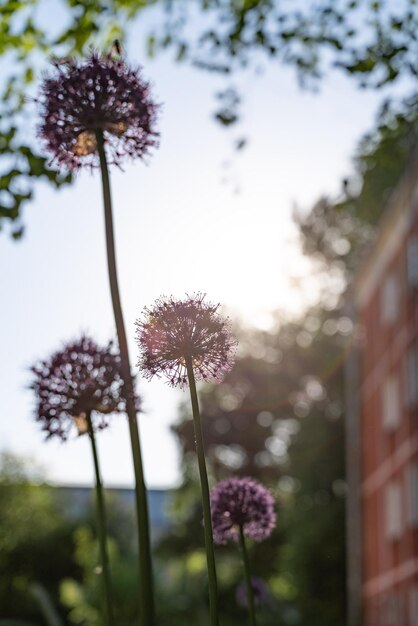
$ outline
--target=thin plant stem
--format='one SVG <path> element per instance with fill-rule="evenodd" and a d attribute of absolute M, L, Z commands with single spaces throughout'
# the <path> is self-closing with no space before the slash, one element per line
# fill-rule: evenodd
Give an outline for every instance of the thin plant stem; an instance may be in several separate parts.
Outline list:
<path fill-rule="evenodd" d="M 45 620 L 48 626 L 65 626 L 54 605 L 49 594 L 42 584 L 35 582 L 29 585 L 29 591 L 38 604 Z M 18 626 L 20 622 L 13 622 Z"/>
<path fill-rule="evenodd" d="M 106 623 L 110 626 L 115 626 L 115 622 L 113 610 L 111 581 L 109 561 L 107 549 L 107 545 L 106 516 L 103 489 L 99 464 L 98 455 L 91 415 L 87 415 L 87 420 L 88 432 L 91 443 L 94 465 L 95 475 L 98 533 L 101 558 L 102 574 Z"/>
<path fill-rule="evenodd" d="M 201 486 L 204 526 L 205 541 L 208 575 L 209 600 L 210 610 L 210 620 L 211 626 L 218 626 L 219 622 L 218 617 L 218 607 L 217 580 L 214 551 L 209 489 L 208 479 L 205 458 L 199 406 L 195 380 L 192 361 L 190 357 L 186 357 L 186 365 L 189 384 L 194 424 L 195 436 L 195 440 L 198 462 Z"/>
<path fill-rule="evenodd" d="M 148 507 L 144 475 L 133 383 L 125 327 L 122 310 L 118 283 L 111 198 L 109 173 L 102 131 L 96 131 L 97 148 L 100 160 L 104 207 L 108 271 L 112 303 L 118 339 L 121 362 L 121 373 L 124 381 L 126 392 L 126 403 L 135 477 L 136 509 L 138 525 L 139 557 L 139 590 L 141 622 L 142 626 L 154 626 L 154 607 L 153 582 L 149 522 Z"/>
<path fill-rule="evenodd" d="M 253 588 L 251 579 L 249 561 L 247 548 L 244 534 L 242 525 L 239 527 L 240 539 L 240 545 L 243 558 L 244 568 L 244 572 L 247 592 L 247 596 L 249 615 L 249 622 L 250 626 L 256 626 L 256 618 L 255 609 Z"/>

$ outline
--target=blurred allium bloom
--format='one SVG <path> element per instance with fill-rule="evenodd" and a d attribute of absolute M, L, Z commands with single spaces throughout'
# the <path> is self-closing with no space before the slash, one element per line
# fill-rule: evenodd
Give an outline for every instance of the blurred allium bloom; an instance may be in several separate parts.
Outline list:
<path fill-rule="evenodd" d="M 157 107 L 151 98 L 149 84 L 143 80 L 138 69 L 131 69 L 122 58 L 117 59 L 109 55 L 103 55 L 93 52 L 83 62 L 72 59 L 61 61 L 53 61 L 55 72 L 45 78 L 41 90 L 40 100 L 42 121 L 39 130 L 39 135 L 45 142 L 47 150 L 60 167 L 73 171 L 85 166 L 95 167 L 99 165 L 95 131 L 103 131 L 109 162 L 119 164 L 125 157 L 142 158 L 157 144 L 158 134 L 155 129 Z"/>
<path fill-rule="evenodd" d="M 156 301 L 153 307 L 144 309 L 144 317 L 136 322 L 137 330 L 137 339 L 140 350 L 138 365 L 148 379 L 163 376 L 167 377 L 170 385 L 184 388 L 188 383 L 186 364 L 186 359 L 191 358 L 195 379 L 207 381 L 214 380 L 219 382 L 232 367 L 237 343 L 230 333 L 229 321 L 218 314 L 219 304 L 213 304 L 205 301 L 205 294 L 197 293 L 182 300 L 162 297 Z"/>
<path fill-rule="evenodd" d="M 251 581 L 253 592 L 255 605 L 258 606 L 266 603 L 269 597 L 269 593 L 266 585 L 263 580 L 257 577 L 251 577 Z M 248 601 L 247 588 L 244 582 L 237 586 L 236 593 L 236 598 L 237 604 L 243 608 L 248 608 Z"/>
<path fill-rule="evenodd" d="M 55 352 L 50 358 L 36 363 L 31 369 L 35 377 L 31 386 L 36 396 L 35 418 L 42 424 L 42 429 L 47 432 L 47 438 L 56 436 L 64 440 L 68 438 L 72 427 L 76 425 L 79 435 L 86 431 L 86 415 L 91 414 L 93 426 L 96 430 L 104 428 L 108 425 L 108 414 L 125 411 L 124 383 L 120 374 L 120 357 L 112 352 L 112 343 L 101 349 L 90 338 L 83 336 L 80 340 L 65 345 L 62 350 Z"/>
<path fill-rule="evenodd" d="M 211 505 L 214 541 L 219 544 L 224 544 L 229 540 L 239 540 L 240 526 L 245 536 L 257 541 L 262 541 L 270 536 L 275 526 L 276 520 L 274 509 L 274 500 L 270 491 L 253 478 L 233 478 L 222 481 L 215 486 L 211 493 Z"/>

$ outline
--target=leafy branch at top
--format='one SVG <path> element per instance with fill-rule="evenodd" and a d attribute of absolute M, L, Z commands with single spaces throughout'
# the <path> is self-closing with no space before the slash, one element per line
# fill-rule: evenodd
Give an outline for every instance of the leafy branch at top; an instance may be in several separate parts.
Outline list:
<path fill-rule="evenodd" d="M 21 209 L 24 203 L 32 198 L 35 180 L 43 177 L 57 187 L 70 181 L 70 177 L 60 177 L 37 150 L 20 137 L 27 135 L 25 114 L 28 99 L 27 94 L 47 55 L 62 56 L 81 53 L 92 45 L 105 48 L 115 39 L 124 39 L 130 22 L 143 10 L 154 6 L 160 11 L 158 25 L 148 36 L 148 53 L 151 57 L 163 49 L 172 48 L 176 61 L 189 63 L 201 70 L 225 74 L 227 83 L 225 91 L 218 94 L 219 104 L 215 117 L 219 123 L 229 127 L 239 119 L 240 96 L 230 87 L 230 77 L 236 70 L 248 67 L 265 59 L 270 63 L 278 61 L 293 67 L 303 85 L 316 84 L 329 67 L 336 66 L 358 79 L 361 85 L 379 88 L 404 76 L 415 78 L 418 74 L 418 6 L 415 0 L 402 0 L 392 3 L 369 0 L 318 0 L 314 3 L 270 0 L 196 0 L 187 3 L 182 0 L 65 0 L 59 6 L 61 27 L 45 17 L 46 3 L 42 0 L 0 0 L 0 53 L 7 61 L 8 74 L 0 88 L 0 172 L 4 178 L 0 191 L 0 228 L 6 219 L 11 223 L 11 234 L 17 238 L 22 234 Z M 46 10 L 56 10 L 51 2 Z"/>

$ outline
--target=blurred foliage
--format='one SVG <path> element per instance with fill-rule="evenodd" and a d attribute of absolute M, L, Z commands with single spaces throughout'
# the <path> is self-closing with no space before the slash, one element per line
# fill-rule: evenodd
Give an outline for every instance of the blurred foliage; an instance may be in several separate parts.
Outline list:
<path fill-rule="evenodd" d="M 319 307 L 309 310 L 300 320 L 290 321 L 277 318 L 275 329 L 270 332 L 239 330 L 240 352 L 235 367 L 222 384 L 203 388 L 200 396 L 206 455 L 214 481 L 233 475 L 251 475 L 271 487 L 276 496 L 278 516 L 278 528 L 269 541 L 251 546 L 252 574 L 267 581 L 272 601 L 260 613 L 260 625 L 287 624 L 343 626 L 345 618 L 344 455 L 343 358 L 350 341 L 352 324 L 340 311 L 328 312 Z M 183 409 L 181 419 L 174 429 L 181 447 L 185 480 L 173 502 L 175 525 L 172 533 L 160 542 L 158 554 L 166 559 L 177 559 L 179 570 L 202 546 L 201 510 L 198 497 L 197 470 L 194 449 L 193 425 L 187 410 Z M 245 611 L 236 605 L 235 591 L 243 576 L 240 555 L 235 545 L 217 548 L 217 553 L 224 623 L 232 625 L 245 618 Z"/>
<path fill-rule="evenodd" d="M 57 187 L 70 182 L 70 177 L 58 174 L 43 156 L 33 137 L 33 118 L 28 113 L 33 105 L 32 86 L 43 68 L 47 55 L 62 56 L 81 53 L 92 45 L 106 50 L 114 39 L 123 40 L 129 33 L 129 25 L 142 10 L 155 6 L 161 13 L 155 21 L 158 26 L 148 35 L 147 50 L 150 57 L 167 48 L 172 50 L 176 61 L 189 63 L 199 69 L 218 72 L 226 76 L 227 86 L 217 94 L 218 106 L 215 117 L 222 125 L 231 126 L 239 119 L 239 110 L 242 97 L 231 82 L 234 72 L 248 66 L 259 67 L 264 61 L 285 63 L 295 69 L 302 84 L 315 85 L 329 67 L 338 66 L 349 74 L 360 78 L 360 83 L 365 86 L 381 87 L 403 76 L 415 78 L 418 73 L 418 47 L 416 35 L 418 23 L 418 8 L 415 0 L 402 0 L 392 3 L 363 0 L 318 0 L 314 3 L 301 0 L 287 4 L 277 0 L 197 0 L 186 2 L 179 0 L 67 0 L 54 3 L 43 0 L 0 0 L 0 52 L 4 67 L 0 90 L 0 168 L 2 176 L 0 187 L 0 225 L 8 222 L 11 235 L 17 239 L 23 235 L 22 206 L 32 198 L 36 179 L 43 179 Z M 51 11 L 58 16 L 53 20 L 47 19 Z M 237 146 L 242 147 L 245 142 L 239 141 Z"/>
<path fill-rule="evenodd" d="M 289 500 L 283 510 L 285 535 L 286 540 L 281 551 L 281 567 L 287 578 L 293 581 L 296 587 L 295 602 L 303 624 L 314 626 L 345 624 L 346 609 L 345 596 L 345 522 L 344 499 L 346 490 L 344 460 L 344 438 L 343 419 L 337 415 L 333 404 L 330 415 L 324 418 L 323 408 L 315 406 L 303 421 L 303 425 L 289 449 L 289 475 L 283 485 L 290 492 Z M 324 386 L 328 390 L 335 383 L 335 379 Z M 340 385 L 342 376 L 338 376 Z"/>
<path fill-rule="evenodd" d="M 101 601 L 102 590 L 100 578 L 99 553 L 98 543 L 89 527 L 80 525 L 75 532 L 75 560 L 82 572 L 81 580 L 66 578 L 60 583 L 60 598 L 63 605 L 69 609 L 68 618 L 71 624 L 81 624 L 87 626 L 102 626 Z M 113 597 L 117 622 L 121 626 L 128 626 L 138 621 L 138 609 L 136 587 L 136 557 L 132 550 L 124 554 L 119 551 L 118 546 L 114 539 L 110 539 L 108 545 L 112 573 Z"/>
<path fill-rule="evenodd" d="M 290 3 L 273 0 L 224 0 L 201 0 L 185 3 L 180 0 L 166 0 L 163 4 L 167 9 L 165 24 L 150 37 L 149 45 L 151 54 L 160 48 L 174 47 L 177 60 L 188 60 L 199 68 L 230 74 L 236 69 L 260 63 L 262 56 L 285 63 L 295 68 L 302 82 L 315 81 L 322 76 L 325 69 L 333 64 L 358 77 L 362 85 L 378 87 L 394 81 L 401 75 L 408 75 L 414 78 L 418 75 L 417 45 L 418 8 L 415 0 L 400 0 L 396 3 L 368 0 L 319 0 L 315 2 L 300 0 Z"/>
<path fill-rule="evenodd" d="M 0 620 L 23 620 L 35 626 L 46 625 L 34 590 L 39 588 L 48 595 L 65 624 L 82 624 L 86 626 L 101 626 L 102 622 L 100 617 L 101 595 L 98 541 L 95 536 L 95 507 L 92 492 L 92 502 L 78 514 L 74 514 L 74 505 L 66 490 L 55 489 L 42 482 L 43 476 L 39 470 L 13 456 L 3 453 L 0 457 Z M 136 557 L 133 549 L 134 527 L 134 512 L 119 503 L 116 497 L 106 494 L 109 523 L 109 551 L 112 569 L 115 605 L 117 610 L 118 626 L 130 626 L 138 620 L 138 610 L 136 588 Z"/>
<path fill-rule="evenodd" d="M 336 198 L 322 197 L 310 211 L 296 211 L 295 218 L 300 230 L 304 251 L 307 255 L 319 261 L 325 274 L 334 271 L 344 281 L 349 281 L 357 268 L 365 245 L 373 239 L 377 224 L 384 211 L 391 196 L 403 176 L 407 172 L 409 164 L 417 149 L 418 125 L 418 96 L 406 98 L 401 104 L 385 102 L 380 111 L 374 129 L 363 137 L 358 146 L 353 161 L 353 174 L 343 181 L 340 197 Z"/>
<path fill-rule="evenodd" d="M 40 479 L 39 472 L 34 473 L 14 458 L 3 454 L 0 459 L 0 617 L 32 620 L 37 624 L 43 624 L 38 606 L 30 591 L 31 583 L 40 583 L 50 593 L 51 597 L 57 598 L 60 580 L 67 576 L 78 578 L 79 568 L 72 558 L 74 525 L 62 519 L 55 506 L 51 489 L 41 483 L 34 482 Z"/>

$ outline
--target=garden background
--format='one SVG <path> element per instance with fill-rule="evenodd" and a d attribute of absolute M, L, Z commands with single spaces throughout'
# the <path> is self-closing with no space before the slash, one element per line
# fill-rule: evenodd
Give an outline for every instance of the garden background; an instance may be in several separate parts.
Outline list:
<path fill-rule="evenodd" d="M 345 580 L 344 355 L 350 348 L 352 327 L 345 290 L 356 266 L 359 248 L 370 238 L 385 201 L 404 171 L 417 114 L 410 71 L 387 76 L 375 90 L 361 89 L 355 74 L 369 78 L 393 62 L 369 51 L 376 64 L 356 69 L 353 59 L 334 67 L 341 48 L 349 55 L 349 44 L 331 46 L 330 37 L 344 39 L 340 24 L 326 3 L 302 4 L 299 26 L 288 27 L 288 48 L 266 51 L 263 42 L 251 44 L 258 15 L 272 10 L 269 2 L 225 3 L 227 14 L 246 25 L 219 53 L 221 63 L 232 68 L 208 67 L 213 56 L 194 44 L 198 34 L 227 30 L 215 3 L 196 3 L 186 18 L 181 42 L 175 36 L 182 31 L 170 3 L 92 3 L 42 2 L 1 4 L 2 128 L 2 279 L 2 399 L 0 437 L 3 454 L 0 520 L 0 618 L 43 624 L 34 584 L 41 585 L 67 623 L 99 624 L 95 573 L 95 530 L 89 505 L 76 517 L 67 512 L 59 485 L 91 485 L 93 474 L 88 448 L 82 437 L 65 445 L 45 441 L 34 421 L 28 367 L 39 357 L 85 329 L 103 341 L 113 334 L 105 273 L 103 232 L 98 228 L 99 177 L 83 172 L 71 186 L 55 176 L 36 137 L 36 93 L 49 54 L 111 45 L 119 37 L 131 62 L 142 64 L 161 107 L 159 127 L 162 143 L 146 165 L 135 163 L 112 173 L 121 286 L 128 329 L 144 306 L 163 293 L 179 295 L 201 289 L 225 305 L 240 341 L 237 364 L 221 386 L 202 390 L 206 449 L 213 477 L 251 474 L 271 486 L 277 499 L 278 527 L 271 544 L 254 549 L 254 573 L 267 581 L 271 596 L 262 611 L 263 624 L 345 624 Z M 147 484 L 167 492 L 167 518 L 156 539 L 158 604 L 163 625 L 174 612 L 184 625 L 200 623 L 206 610 L 204 553 L 199 541 L 200 525 L 191 421 L 181 392 L 138 379 L 144 412 L 140 417 Z M 129 625 L 135 612 L 131 512 L 109 493 L 117 600 Z M 106 486 L 133 485 L 126 425 L 115 416 L 111 429 L 100 436 L 99 446 Z M 226 624 L 234 624 L 244 615 L 234 596 L 243 576 L 233 551 L 223 548 L 218 555 Z M 375 22 L 387 20 L 392 6 L 363 2 L 359 13 L 354 3 L 341 3 L 343 24 L 360 23 L 360 41 L 373 41 Z M 302 63 L 292 44 L 318 52 L 318 65 Z M 310 23 L 323 24 L 321 32 L 304 43 Z M 318 21 L 307 20 L 304 10 L 313 11 Z M 136 355 L 132 329 L 130 340 L 131 355 Z M 390 96 L 393 103 L 382 108 L 383 99 Z M 325 76 L 315 76 L 319 65 Z"/>

